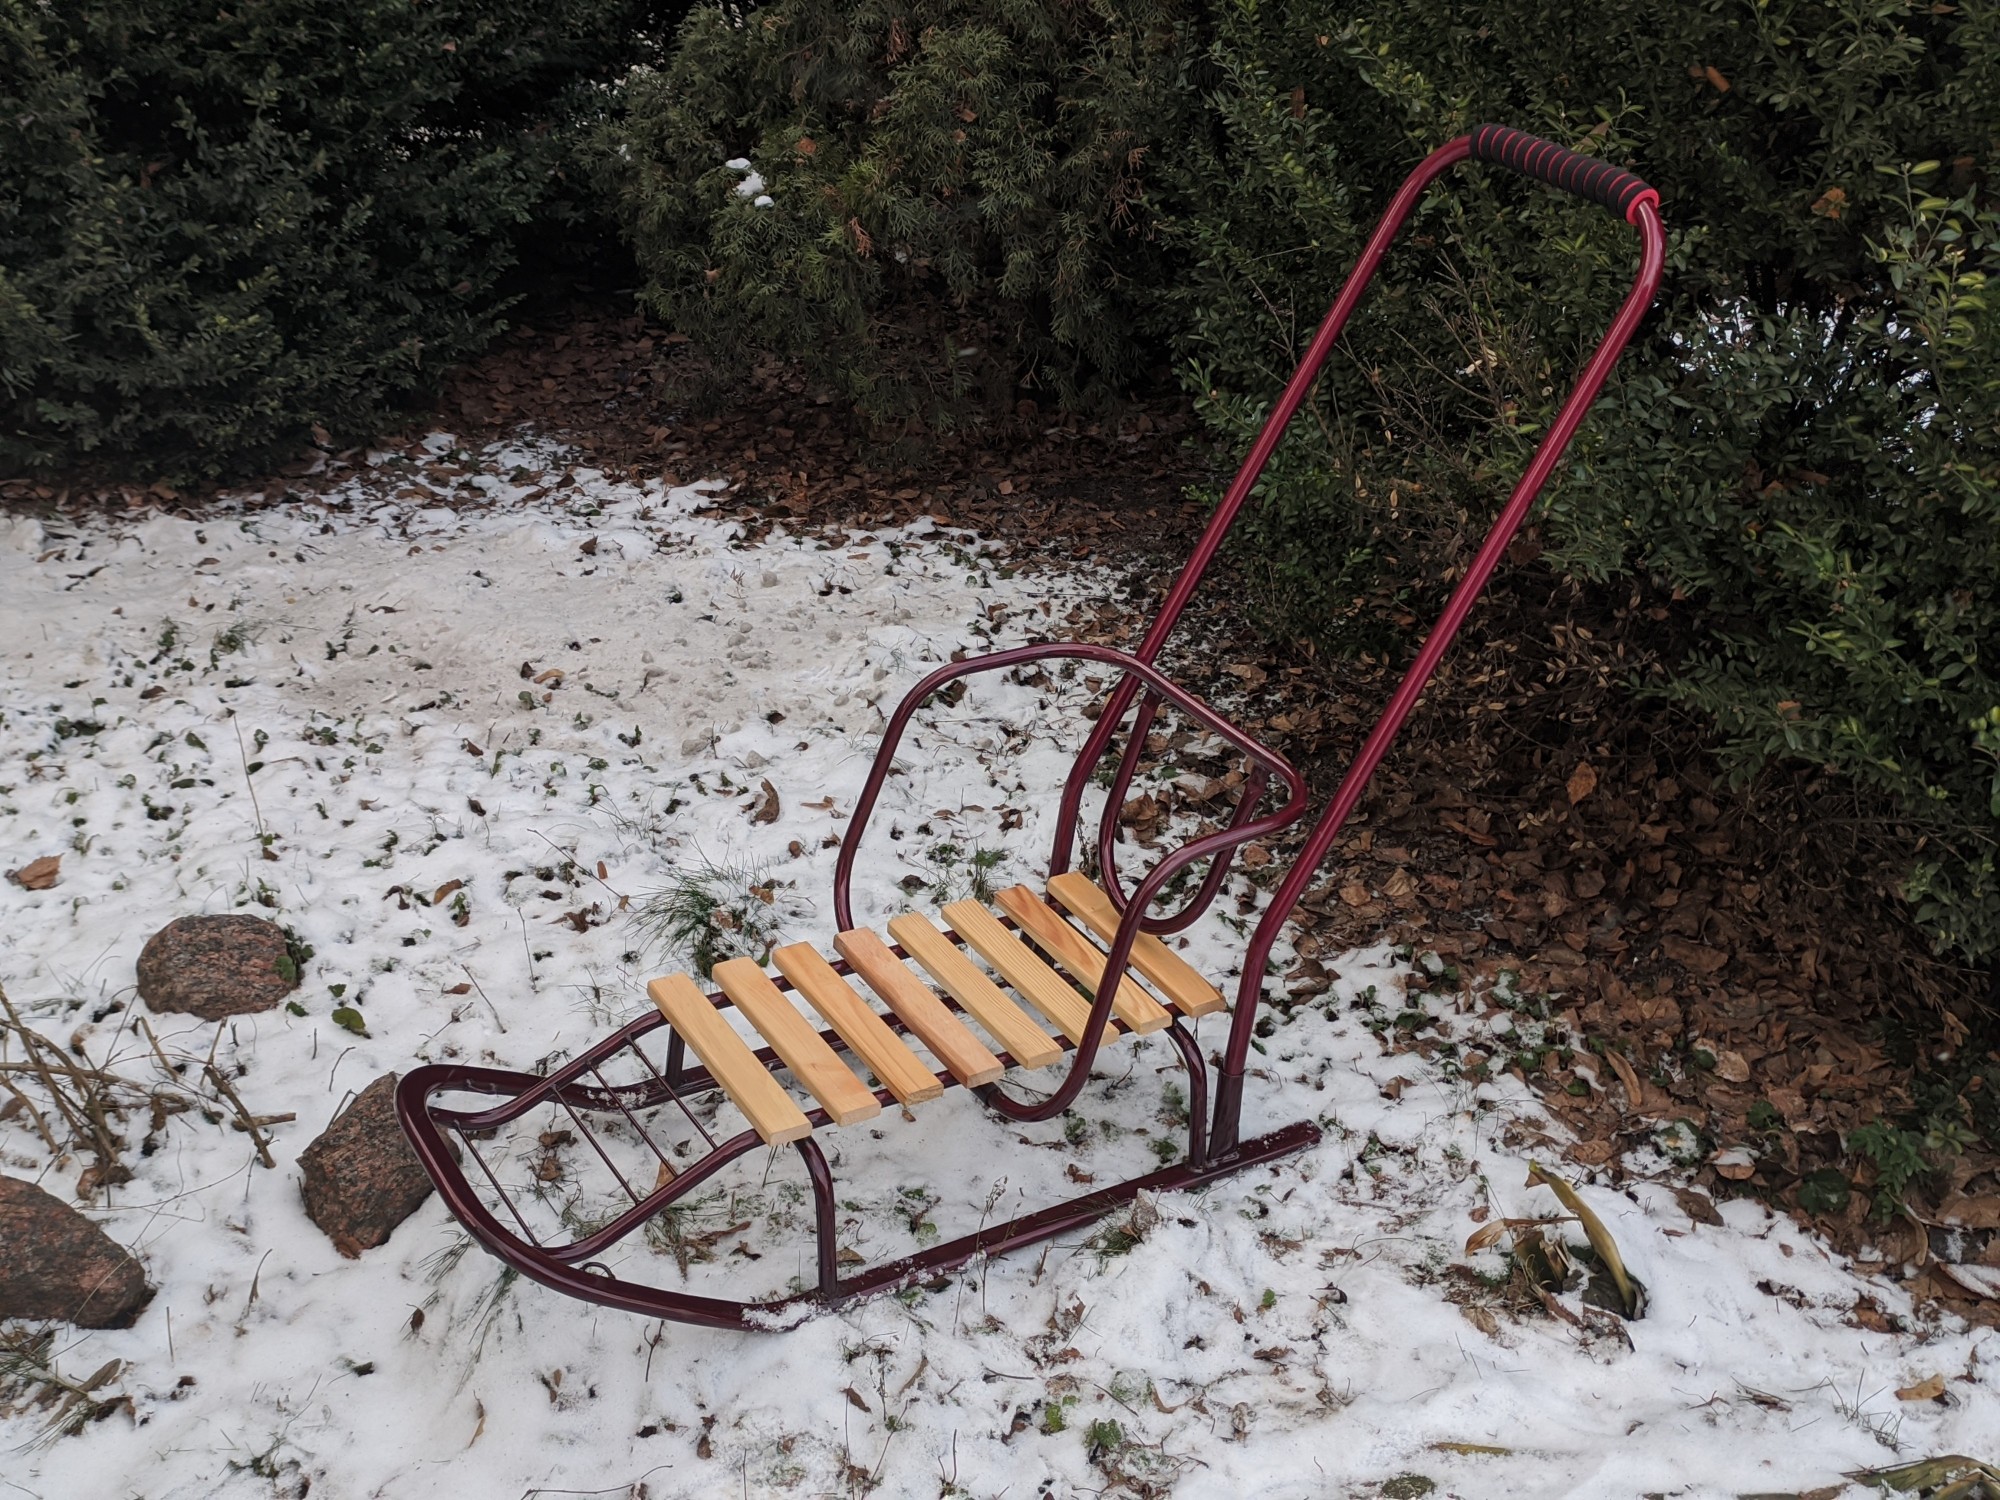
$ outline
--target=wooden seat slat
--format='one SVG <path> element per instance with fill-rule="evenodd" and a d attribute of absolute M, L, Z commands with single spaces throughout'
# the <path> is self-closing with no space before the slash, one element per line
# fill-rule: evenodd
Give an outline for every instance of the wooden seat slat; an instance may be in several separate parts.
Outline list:
<path fill-rule="evenodd" d="M 874 1094 L 837 1055 L 776 986 L 756 960 L 744 956 L 717 964 L 712 974 L 717 983 L 765 1039 L 797 1079 L 814 1096 L 836 1124 L 849 1124 L 878 1115 L 881 1107 Z"/>
<path fill-rule="evenodd" d="M 996 900 L 1030 938 L 1094 995 L 1107 966 L 1107 956 L 1084 937 L 1028 886 L 1020 885 L 998 892 Z M 1138 1034 L 1149 1034 L 1170 1025 L 1172 1015 L 1127 974 L 1121 977 L 1112 1010 L 1120 1022 Z"/>
<path fill-rule="evenodd" d="M 967 900 L 947 904 L 942 913 L 950 926 L 1073 1043 L 1080 1045 L 1087 1026 L 1090 1007 L 1072 985 L 1004 927 L 992 913 L 976 901 Z M 1107 1023 L 1100 1038 L 1100 1045 L 1111 1045 L 1119 1033 Z"/>
<path fill-rule="evenodd" d="M 965 956 L 925 915 L 907 912 L 888 923 L 890 935 L 1011 1055 L 1017 1065 L 1032 1068 L 1045 1066 L 1062 1056 L 1062 1048 Z"/>
<path fill-rule="evenodd" d="M 808 943 L 794 943 L 774 949 L 771 961 L 864 1062 L 898 1101 L 908 1106 L 941 1096 L 944 1085 L 862 999 L 852 986 Z"/>
<path fill-rule="evenodd" d="M 647 992 L 678 1036 L 686 1043 L 767 1144 L 778 1145 L 809 1135 L 811 1126 L 791 1096 L 778 1083 L 687 974 L 679 974 L 650 981 Z"/>
<path fill-rule="evenodd" d="M 1226 1002 L 1220 991 L 1154 934 L 1141 932 L 1131 950 L 1131 963 L 1187 1016 L 1198 1017 L 1226 1009 Z M 1106 945 L 1115 940 L 1120 915 L 1103 889 L 1078 872 L 1067 872 L 1049 881 L 1049 892 L 1072 914 L 1089 927 Z"/>
<path fill-rule="evenodd" d="M 905 965 L 876 933 L 867 929 L 855 929 L 836 935 L 834 946 L 839 953 L 963 1086 L 976 1087 L 994 1081 L 1005 1071 L 999 1058 Z"/>

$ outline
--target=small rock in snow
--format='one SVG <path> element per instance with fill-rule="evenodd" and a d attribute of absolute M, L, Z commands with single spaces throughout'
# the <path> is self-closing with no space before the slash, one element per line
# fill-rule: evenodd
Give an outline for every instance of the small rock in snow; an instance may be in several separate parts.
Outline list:
<path fill-rule="evenodd" d="M 394 1112 L 394 1093 L 399 1078 L 393 1072 L 376 1079 L 299 1156 L 306 1213 L 349 1259 L 386 1242 L 396 1227 L 418 1209 L 434 1187 L 403 1132 Z"/>
<path fill-rule="evenodd" d="M 139 1261 L 83 1215 L 31 1182 L 0 1175 L 0 1242 L 8 1252 L 0 1258 L 0 1318 L 62 1319 L 84 1328 L 127 1328 L 153 1296 Z"/>
<path fill-rule="evenodd" d="M 769 588 L 777 586 L 780 580 L 778 574 L 774 571 L 766 569 L 762 572 L 760 578 L 760 585 L 765 588 Z"/>
<path fill-rule="evenodd" d="M 189 1013 L 207 1021 L 275 1008 L 298 982 L 284 932 L 273 923 L 245 913 L 183 916 L 152 935 L 136 961 L 139 996 L 155 1011 Z"/>

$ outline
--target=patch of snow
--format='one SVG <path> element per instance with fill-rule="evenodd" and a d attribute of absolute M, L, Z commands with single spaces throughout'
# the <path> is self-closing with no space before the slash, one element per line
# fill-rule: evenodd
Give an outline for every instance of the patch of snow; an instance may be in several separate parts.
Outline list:
<path fill-rule="evenodd" d="M 150 1017 L 169 1056 L 217 1057 L 252 1110 L 298 1116 L 272 1128 L 277 1171 L 256 1165 L 248 1138 L 191 1111 L 163 1122 L 133 1178 L 85 1210 L 144 1259 L 160 1293 L 132 1330 L 62 1333 L 56 1361 L 72 1377 L 116 1358 L 134 1409 L 43 1445 L 33 1411 L 4 1422 L 9 1491 L 39 1496 L 378 1496 L 454 1493 L 832 1494 L 935 1497 L 944 1481 L 972 1494 L 1366 1495 L 1402 1473 L 1433 1478 L 1438 1496 L 1708 1496 L 1830 1485 L 1848 1468 L 2000 1445 L 1986 1334 L 1919 1321 L 1900 1290 L 1861 1278 L 1789 1220 L 1734 1200 L 1719 1227 L 1689 1221 L 1665 1182 L 1582 1188 L 1651 1298 L 1628 1334 L 1489 1312 L 1499 1252 L 1463 1253 L 1474 1215 L 1551 1213 L 1548 1191 L 1523 1187 L 1530 1158 L 1560 1170 L 1561 1133 L 1517 1081 L 1473 1085 L 1415 1055 L 1385 1055 L 1368 1023 L 1414 1002 L 1411 963 L 1381 949 L 1325 957 L 1333 988 L 1275 1021 L 1254 1057 L 1246 1135 L 1309 1117 L 1327 1131 L 1315 1150 L 1154 1204 L 1159 1220 L 1124 1254 L 1085 1234 L 977 1265 L 943 1283 L 753 1335 L 663 1325 L 572 1301 L 514 1277 L 469 1244 L 435 1197 L 383 1247 L 346 1261 L 302 1213 L 295 1160 L 351 1093 L 380 1073 L 450 1056 L 517 1068 L 576 1051 L 646 1005 L 642 982 L 671 964 L 620 909 L 705 863 L 766 879 L 785 938 L 828 940 L 830 868 L 887 708 L 937 661 L 1034 637 L 1103 581 L 1014 568 L 975 537 L 922 524 L 825 544 L 777 532 L 754 544 L 704 508 L 715 487 L 618 483 L 529 438 L 468 455 L 439 433 L 418 465 L 385 453 L 322 504 L 188 520 L 0 521 L 0 841 L 13 863 L 61 852 L 61 883 L 40 893 L 0 884 L 0 979 L 32 1024 L 132 1078 L 150 1076 L 131 974 L 144 937 L 178 914 L 243 909 L 286 923 L 313 947 L 298 1006 L 217 1025 Z M 841 1241 L 872 1263 L 1149 1166 L 1175 1110 L 1173 1050 L 1158 1038 L 1108 1049 L 1071 1122 L 1004 1126 L 960 1090 L 900 1118 L 821 1133 L 842 1193 Z M 995 884 L 1037 879 L 1086 686 L 989 678 L 923 716 L 905 744 L 856 878 L 860 922 L 964 890 L 973 849 L 999 851 Z M 690 1285 L 778 1289 L 812 1268 L 790 1152 L 741 1162 L 702 1225 L 758 1220 L 689 1265 Z M 82 1160 L 55 1163 L 20 1114 L 0 1121 L 0 1167 L 71 1197 Z M 1234 898 L 1191 931 L 1187 957 L 1222 981 L 1242 943 Z M 1914 1330 L 1877 1334 L 1847 1318 L 1864 1294 Z M 1900 1403 L 1892 1392 L 1940 1373 L 1949 1401 Z M 366 1016 L 366 1038 L 332 1023 L 342 1004 Z M 750 821 L 768 779 L 783 816 Z M 1108 1422 L 1120 1440 L 1094 1455 L 1085 1434 Z"/>

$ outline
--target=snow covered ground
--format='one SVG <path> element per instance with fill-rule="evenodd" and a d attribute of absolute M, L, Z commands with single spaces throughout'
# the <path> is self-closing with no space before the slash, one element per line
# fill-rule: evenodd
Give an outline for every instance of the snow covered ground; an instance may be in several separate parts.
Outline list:
<path fill-rule="evenodd" d="M 1500 1248 L 1464 1252 L 1481 1219 L 1552 1213 L 1548 1190 L 1524 1187 L 1529 1159 L 1560 1163 L 1553 1127 L 1516 1083 L 1473 1085 L 1381 1044 L 1367 1022 L 1417 1004 L 1461 1039 L 1511 1022 L 1404 991 L 1414 967 L 1379 949 L 1335 958 L 1336 986 L 1263 1041 L 1246 1133 L 1311 1116 L 1328 1132 L 1314 1152 L 1157 1204 L 1159 1218 L 1132 1247 L 1079 1235 L 774 1335 L 721 1335 L 588 1307 L 512 1277 L 466 1242 L 435 1197 L 383 1247 L 346 1261 L 303 1215 L 294 1160 L 355 1089 L 423 1059 L 490 1057 L 515 1068 L 578 1049 L 645 1004 L 642 981 L 670 964 L 627 910 L 697 871 L 787 938 L 828 938 L 830 848 L 863 778 L 882 712 L 931 662 L 1046 631 L 1098 581 L 1021 568 L 965 534 L 918 527 L 746 544 L 697 489 L 615 484 L 541 443 L 462 455 L 440 434 L 415 456 L 372 464 L 319 505 L 183 520 L 0 523 L 0 868 L 61 853 L 61 883 L 38 893 L 0 883 L 0 981 L 36 1027 L 144 1084 L 160 1076 L 134 1021 L 133 963 L 147 934 L 179 914 L 247 909 L 288 925 L 314 950 L 292 1009 L 215 1025 L 151 1017 L 169 1057 L 219 1057 L 252 1111 L 298 1117 L 273 1129 L 276 1170 L 257 1165 L 249 1138 L 194 1111 L 128 1125 L 135 1176 L 85 1209 L 144 1260 L 160 1294 L 130 1331 L 61 1334 L 58 1367 L 73 1378 L 116 1358 L 132 1409 L 50 1442 L 32 1411 L 0 1425 L 0 1493 L 42 1497 L 379 1496 L 651 1495 L 1715 1496 L 1839 1486 L 1842 1471 L 1938 1453 L 2000 1450 L 2000 1383 L 1985 1333 L 1923 1322 L 1894 1288 L 1861 1281 L 1787 1220 L 1728 1203 L 1720 1227 L 1688 1219 L 1669 1180 L 1582 1190 L 1651 1294 L 1641 1320 L 1509 1314 Z M 1016 1131 L 956 1091 L 904 1121 L 823 1132 L 843 1194 L 843 1241 L 871 1262 L 1149 1163 L 1175 1109 L 1168 1049 L 1157 1041 L 1107 1054 L 1075 1121 Z M 857 895 L 863 921 L 910 903 L 904 879 L 962 895 L 982 849 L 997 882 L 1034 878 L 1086 681 L 1040 688 L 989 680 L 923 721 L 878 818 Z M 753 1160 L 691 1219 L 694 1281 L 777 1287 L 809 1265 L 790 1153 Z M 55 1162 L 20 1113 L 0 1124 L 0 1167 L 71 1199 L 84 1158 Z M 1228 900 L 1195 932 L 1190 957 L 1226 975 L 1241 920 Z M 1865 1295 L 1911 1331 L 1874 1332 L 1852 1312 Z M 1936 1374 L 1940 1400 L 1896 1396 Z"/>

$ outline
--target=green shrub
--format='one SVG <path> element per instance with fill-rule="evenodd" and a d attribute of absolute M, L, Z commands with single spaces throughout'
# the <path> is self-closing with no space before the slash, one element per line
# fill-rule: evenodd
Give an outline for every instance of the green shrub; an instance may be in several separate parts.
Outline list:
<path fill-rule="evenodd" d="M 522 228 L 552 199 L 568 119 L 598 98 L 587 89 L 636 55 L 650 7 L 639 0 L 357 0 L 333 6 L 306 0 L 71 0 L 59 5 L 0 0 L 0 473 L 100 461 L 148 475 L 204 475 L 301 440 L 313 424 L 356 435 L 392 401 L 492 335 Z"/>
<path fill-rule="evenodd" d="M 1829 768 L 1891 796 L 1909 827 L 1906 895 L 1940 950 L 1977 960 L 2000 952 L 2000 715 L 2000 329 L 1984 281 L 2000 264 L 1986 175 L 2000 141 L 2000 17 L 1988 7 L 1889 5 L 1859 11 L 1799 0 L 1641 5 L 1525 0 L 1472 10 L 1440 0 L 1390 5 L 1342 0 L 1241 1 L 1219 7 L 1214 134 L 1189 138 L 1172 163 L 1184 208 L 1168 229 L 1194 260 L 1175 294 L 1188 376 L 1211 423 L 1239 448 L 1308 338 L 1388 193 L 1428 147 L 1492 118 L 1632 166 L 1661 189 L 1671 251 L 1661 299 L 1551 490 L 1542 519 L 1555 564 L 1588 577 L 1641 576 L 1690 603 L 1702 637 L 1672 690 L 1709 714 L 1736 769 L 1781 758 Z M 1274 551 L 1263 587 L 1274 632 L 1323 635 L 1354 613 L 1355 596 L 1389 578 L 1438 577 L 1478 537 L 1629 281 L 1634 242 L 1610 215 L 1499 171 L 1463 165 L 1426 202 L 1267 482 L 1253 540 Z"/>
<path fill-rule="evenodd" d="M 1173 84 L 1180 0 L 1064 4 L 1053 0 L 781 0 L 743 16 L 705 5 L 690 17 L 669 67 L 628 85 L 623 116 L 604 136 L 604 176 L 643 267 L 649 306 L 727 364 L 747 350 L 793 353 L 877 419 L 954 420 L 1071 398 L 1101 381 L 1128 378 L 1140 354 L 1134 324 L 1161 266 L 1148 237 L 1150 148 L 1160 121 L 1194 102 Z"/>

